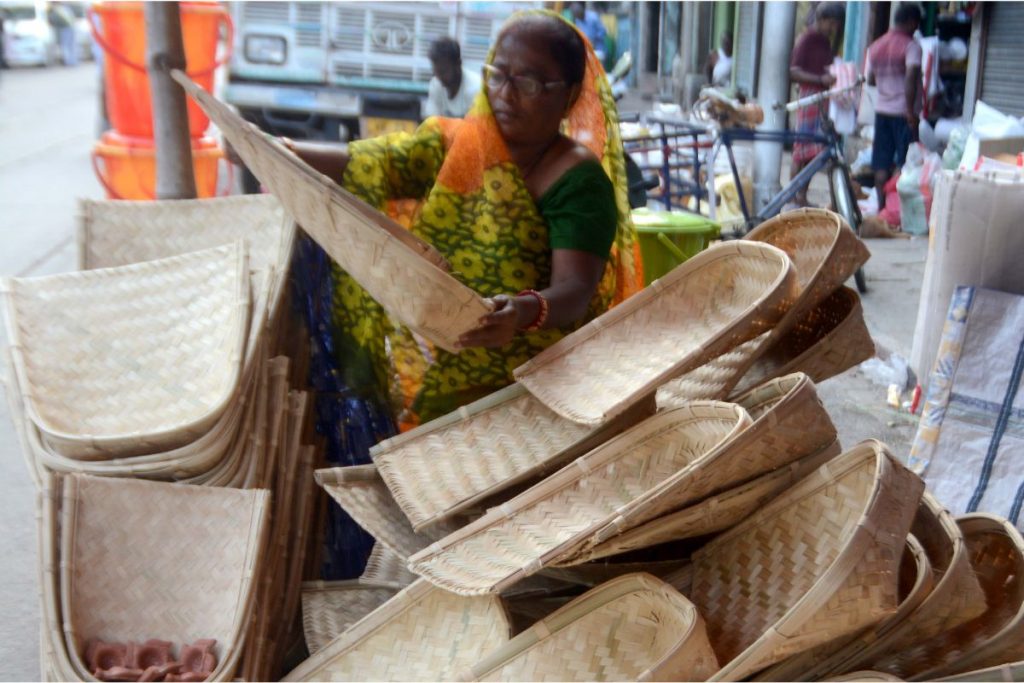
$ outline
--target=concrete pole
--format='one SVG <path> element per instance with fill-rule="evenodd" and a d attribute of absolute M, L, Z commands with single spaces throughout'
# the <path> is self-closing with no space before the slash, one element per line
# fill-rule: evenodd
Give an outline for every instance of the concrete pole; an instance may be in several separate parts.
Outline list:
<path fill-rule="evenodd" d="M 775 110 L 774 105 L 788 101 L 789 87 L 789 65 L 793 43 L 796 3 L 776 0 L 764 3 L 763 22 L 758 83 L 758 102 L 764 111 L 765 119 L 759 130 L 784 130 L 786 125 L 786 114 L 784 110 Z M 781 189 L 780 177 L 783 149 L 782 144 L 758 141 L 754 146 L 754 207 L 757 212 Z"/>
<path fill-rule="evenodd" d="M 156 160 L 156 199 L 191 199 L 197 196 L 193 167 L 185 91 L 171 78 L 170 69 L 187 69 L 184 51 L 178 2 L 143 2 L 145 22 L 148 73 L 154 122 L 154 137 Z"/>

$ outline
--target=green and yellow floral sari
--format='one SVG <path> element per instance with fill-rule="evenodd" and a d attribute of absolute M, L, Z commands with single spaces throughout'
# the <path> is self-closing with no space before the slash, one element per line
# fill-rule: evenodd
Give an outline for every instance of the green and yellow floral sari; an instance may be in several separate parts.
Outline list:
<path fill-rule="evenodd" d="M 509 155 L 483 90 L 465 120 L 430 118 L 413 133 L 399 133 L 351 143 L 343 187 L 394 218 L 439 250 L 451 264 L 453 276 L 485 297 L 547 287 L 551 276 L 552 258 L 547 226 Z M 335 266 L 334 310 L 335 354 L 347 385 L 356 390 L 390 402 L 403 429 L 438 417 L 512 383 L 512 370 L 572 330 L 554 329 L 522 334 L 501 349 L 471 348 L 455 354 L 434 347 L 388 318 L 381 307 L 347 274 Z M 614 100 L 600 64 L 589 46 L 583 91 L 564 124 L 565 133 L 593 151 L 616 187 L 617 231 L 603 278 L 590 304 L 585 322 L 642 288 L 640 258 L 628 203 L 623 154 Z"/>

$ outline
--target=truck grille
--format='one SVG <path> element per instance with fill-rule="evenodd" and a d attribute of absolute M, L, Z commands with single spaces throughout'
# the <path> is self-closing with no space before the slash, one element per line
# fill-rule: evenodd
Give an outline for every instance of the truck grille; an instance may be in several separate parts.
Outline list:
<path fill-rule="evenodd" d="M 484 62 L 492 44 L 496 24 L 490 18 L 468 17 L 465 25 L 464 34 L 461 44 L 462 58 L 464 62 Z"/>
<path fill-rule="evenodd" d="M 301 2 L 295 3 L 296 11 L 296 42 L 298 46 L 318 48 L 322 46 L 323 22 L 323 2 Z"/>
<path fill-rule="evenodd" d="M 364 66 L 362 63 L 342 62 L 336 62 L 333 66 L 333 74 L 337 77 L 360 78 L 364 77 Z"/>
<path fill-rule="evenodd" d="M 447 36 L 455 36 L 451 26 L 451 19 L 446 16 L 437 16 L 425 15 L 421 17 L 421 29 L 416 41 L 417 45 L 417 56 L 428 58 L 430 46 L 433 42 L 439 38 Z"/>
<path fill-rule="evenodd" d="M 404 81 L 413 81 L 413 69 L 409 67 L 382 65 L 370 65 L 369 72 L 369 76 L 373 78 L 388 79 Z"/>
<path fill-rule="evenodd" d="M 335 47 L 344 50 L 362 52 L 366 49 L 365 40 L 367 33 L 366 21 L 368 16 L 368 11 L 349 7 L 339 7 L 336 11 L 334 24 L 332 28 L 331 37 Z"/>
<path fill-rule="evenodd" d="M 372 49 L 388 54 L 406 56 L 412 56 L 414 52 L 416 39 L 416 21 L 415 16 L 407 13 L 377 11 L 373 13 L 370 30 L 370 38 Z"/>
<path fill-rule="evenodd" d="M 280 23 L 284 24 L 289 22 L 289 2 L 245 2 L 243 10 L 243 21 L 248 22 L 273 23 Z"/>

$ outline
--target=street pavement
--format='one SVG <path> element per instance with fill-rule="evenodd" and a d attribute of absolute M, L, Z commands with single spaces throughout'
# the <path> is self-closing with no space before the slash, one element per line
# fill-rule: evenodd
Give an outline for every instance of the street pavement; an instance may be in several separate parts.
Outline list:
<path fill-rule="evenodd" d="M 97 91 L 97 67 L 91 62 L 74 67 L 31 68 L 0 71 L 0 275 L 32 276 L 72 270 L 76 265 L 75 236 L 76 198 L 81 197 L 102 198 L 102 193 L 90 166 L 90 152 L 96 129 Z M 0 406 L 0 601 L 5 616 L 0 621 L 0 680 L 39 680 L 39 600 L 36 557 L 35 494 L 4 400 Z"/>
<path fill-rule="evenodd" d="M 76 268 L 75 219 L 77 197 L 100 198 L 103 194 L 90 166 L 90 152 L 96 132 L 97 76 L 94 63 L 75 67 L 0 71 L 0 275 L 34 276 L 66 271 Z M 0 601 L 5 615 L 0 621 L 0 680 L 34 680 L 39 678 L 39 620 L 34 493 L 4 399 L 0 404 L 0 557 Z M 873 257 L 866 268 L 870 292 L 863 299 L 865 317 L 882 355 L 893 353 L 909 356 L 928 240 L 917 238 L 910 240 L 870 240 Z M 855 368 L 819 386 L 819 394 L 835 422 L 845 448 L 865 438 L 878 438 L 888 443 L 898 457 L 906 458 L 917 419 L 886 406 L 886 388 L 873 382 L 861 369 Z"/>

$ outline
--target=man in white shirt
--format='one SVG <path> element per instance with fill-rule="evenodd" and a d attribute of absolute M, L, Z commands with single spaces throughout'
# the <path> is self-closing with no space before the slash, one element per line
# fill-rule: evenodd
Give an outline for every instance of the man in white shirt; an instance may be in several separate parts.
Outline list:
<path fill-rule="evenodd" d="M 434 74 L 429 83 L 425 115 L 460 118 L 466 115 L 480 89 L 481 83 L 480 75 L 462 67 L 460 45 L 452 38 L 441 38 L 432 43 L 429 54 Z"/>

